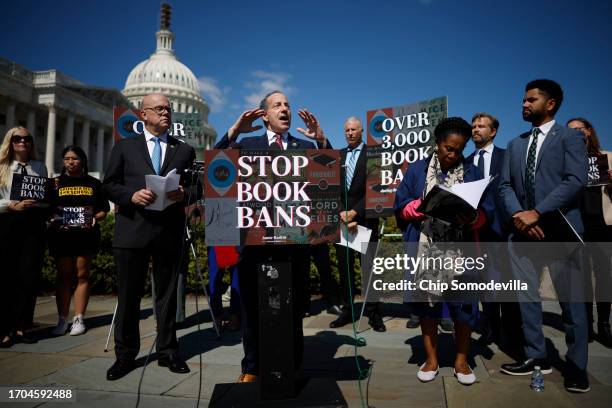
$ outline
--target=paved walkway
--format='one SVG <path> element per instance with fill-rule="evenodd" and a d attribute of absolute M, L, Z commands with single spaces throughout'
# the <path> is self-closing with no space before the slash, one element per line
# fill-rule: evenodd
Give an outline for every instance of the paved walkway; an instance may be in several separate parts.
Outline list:
<path fill-rule="evenodd" d="M 505 376 L 498 371 L 501 364 L 513 360 L 496 346 L 482 346 L 472 343 L 473 366 L 480 382 L 470 387 L 460 386 L 453 376 L 452 336 L 443 334 L 440 339 L 441 361 L 441 374 L 434 382 L 423 384 L 416 379 L 416 370 L 425 358 L 419 329 L 406 329 L 404 318 L 389 318 L 386 322 L 388 331 L 382 334 L 367 330 L 361 334 L 368 346 L 358 348 L 361 365 L 373 364 L 370 381 L 361 381 L 363 392 L 372 407 L 493 407 L 497 408 L 560 407 L 612 407 L 612 351 L 595 342 L 589 345 L 589 372 L 592 391 L 580 396 L 568 393 L 563 389 L 563 380 L 557 368 L 551 375 L 545 376 L 545 392 L 537 393 L 530 391 L 528 378 Z M 33 345 L 19 344 L 8 350 L 0 350 L 0 384 L 69 385 L 76 390 L 76 406 L 115 408 L 136 406 L 136 391 L 142 370 L 136 370 L 120 380 L 108 383 L 105 378 L 106 369 L 113 363 L 112 339 L 109 352 L 103 351 L 116 300 L 112 297 L 92 297 L 86 322 L 89 329 L 83 336 L 46 338 Z M 233 382 L 240 373 L 242 350 L 239 332 L 225 332 L 220 340 L 216 338 L 207 309 L 200 312 L 201 330 L 197 330 L 194 297 L 187 300 L 187 322 L 178 333 L 182 353 L 193 371 L 185 375 L 174 374 L 154 363 L 147 366 L 142 385 L 140 407 L 195 407 L 200 377 L 202 382 L 200 407 L 207 406 L 215 383 Z M 330 330 L 327 325 L 335 317 L 323 312 L 305 319 L 305 357 L 304 370 L 307 377 L 334 377 L 351 407 L 361 407 L 360 403 L 352 334 L 348 326 L 341 330 Z M 545 330 L 551 355 L 557 356 L 555 366 L 559 368 L 566 350 L 558 309 L 554 303 L 545 304 Z M 35 321 L 39 326 L 38 335 L 45 338 L 56 321 L 55 301 L 51 296 L 38 299 Z M 143 363 L 154 338 L 154 321 L 149 298 L 142 301 L 141 340 L 141 359 Z M 0 404 L 4 407 L 65 406 L 64 402 Z M 200 297 L 199 309 L 206 309 L 206 301 Z M 364 318 L 362 329 L 369 328 Z"/>

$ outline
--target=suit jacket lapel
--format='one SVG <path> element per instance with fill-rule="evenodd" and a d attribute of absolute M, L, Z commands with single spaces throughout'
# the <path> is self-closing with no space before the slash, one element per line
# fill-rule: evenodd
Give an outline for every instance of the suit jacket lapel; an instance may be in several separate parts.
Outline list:
<path fill-rule="evenodd" d="M 538 153 L 536 164 L 536 174 L 540 164 L 548 146 L 552 143 L 554 139 L 556 139 L 558 131 L 560 130 L 560 126 L 556 122 L 555 124 L 546 136 Z"/>
<path fill-rule="evenodd" d="M 154 174 L 155 172 L 150 155 L 149 153 L 147 144 L 146 139 L 144 135 L 140 135 L 139 137 L 138 135 L 139 141 L 139 145 L 140 145 L 138 149 L 139 152 L 142 156 L 144 160 L 152 171 Z"/>
<path fill-rule="evenodd" d="M 520 144 L 518 150 L 520 167 L 519 167 L 521 174 L 521 179 L 524 187 L 524 182 L 525 182 L 524 178 L 526 166 L 526 160 L 527 150 L 529 142 L 530 133 L 528 132 L 523 134 L 520 140 Z"/>
<path fill-rule="evenodd" d="M 495 176 L 499 174 L 498 168 L 499 156 L 497 147 L 494 147 L 492 153 L 490 166 L 489 173 L 490 176 Z"/>
<path fill-rule="evenodd" d="M 267 133 L 264 133 L 261 137 L 260 135 L 258 142 L 257 141 L 258 147 L 262 148 L 269 148 Z"/>
<path fill-rule="evenodd" d="M 178 140 L 168 135 L 167 139 L 167 143 L 165 155 L 163 163 L 160 171 L 160 175 L 165 174 L 168 166 L 171 161 L 174 157 L 178 149 L 178 143 L 180 143 Z"/>

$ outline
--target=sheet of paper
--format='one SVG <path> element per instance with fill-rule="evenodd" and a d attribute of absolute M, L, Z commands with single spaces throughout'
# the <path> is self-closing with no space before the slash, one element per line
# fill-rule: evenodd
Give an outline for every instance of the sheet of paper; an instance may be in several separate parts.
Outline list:
<path fill-rule="evenodd" d="M 488 176 L 486 178 L 476 181 L 472 182 L 460 183 L 455 184 L 451 187 L 447 187 L 442 185 L 437 186 L 442 189 L 450 192 L 460 197 L 473 207 L 475 209 L 477 209 L 479 203 L 483 193 L 490 182 L 492 177 Z"/>
<path fill-rule="evenodd" d="M 180 175 L 176 173 L 176 169 L 172 169 L 166 176 L 150 175 L 145 175 L 146 187 L 156 194 L 156 200 L 150 205 L 145 208 L 156 211 L 162 211 L 174 202 L 166 197 L 166 193 L 172 191 L 177 190 L 180 182 Z"/>
<path fill-rule="evenodd" d="M 361 245 L 364 243 L 369 243 L 372 231 L 372 230 L 368 228 L 358 225 L 357 230 L 355 234 L 350 233 L 346 225 L 341 223 L 341 229 L 340 240 L 339 245 L 346 246 L 359 252 L 364 254 L 367 249 L 367 245 Z"/>

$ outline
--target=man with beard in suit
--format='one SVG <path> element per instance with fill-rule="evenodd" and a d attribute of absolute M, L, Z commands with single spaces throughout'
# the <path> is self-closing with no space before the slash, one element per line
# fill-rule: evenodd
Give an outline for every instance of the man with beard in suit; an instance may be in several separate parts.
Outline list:
<path fill-rule="evenodd" d="M 135 367 L 134 361 L 139 351 L 140 343 L 139 327 L 140 303 L 150 258 L 152 258 L 157 330 L 156 346 L 158 355 L 158 364 L 176 373 L 187 373 L 190 369 L 179 356 L 175 325 L 177 280 L 181 262 L 188 262 L 184 247 L 185 201 L 195 201 L 201 192 L 196 183 L 192 184 L 189 179 L 182 180 L 179 189 L 167 193 L 167 197 L 176 202 L 161 211 L 153 211 L 146 208 L 156 200 L 156 193 L 146 188 L 145 175 L 156 175 L 164 176 L 174 168 L 181 175 L 195 160 L 194 148 L 167 134 L 171 124 L 172 109 L 167 97 L 159 92 L 144 96 L 140 113 L 144 124 L 144 134 L 120 140 L 113 148 L 106 169 L 103 189 L 116 207 L 114 246 L 114 256 L 118 279 L 118 306 L 115 321 L 115 352 L 117 360 L 107 372 L 107 380 L 116 380 L 126 375 Z"/>
<path fill-rule="evenodd" d="M 310 265 L 310 252 L 308 246 L 300 245 L 280 246 L 276 245 L 262 246 L 243 246 L 238 266 L 240 291 L 242 303 L 244 357 L 241 363 L 242 372 L 237 382 L 256 382 L 260 374 L 257 278 L 258 272 L 256 268 L 257 264 L 265 262 L 291 262 L 292 286 L 291 291 L 294 302 L 293 314 L 294 330 L 293 340 L 294 360 L 294 368 L 297 373 L 301 365 L 303 356 L 303 339 L 302 320 L 304 315 L 303 304 L 304 292 L 307 282 Z M 269 93 L 263 98 L 258 108 L 244 111 L 220 141 L 216 144 L 215 149 L 235 148 L 244 149 L 279 150 L 310 149 L 316 148 L 312 142 L 296 138 L 289 133 L 292 116 L 291 108 L 286 95 L 278 90 Z M 330 148 L 317 119 L 309 112 L 303 109 L 297 112 L 306 125 L 306 129 L 298 128 L 298 131 L 307 137 L 316 141 L 319 148 Z M 264 135 L 248 137 L 237 140 L 240 134 L 253 132 L 263 127 L 252 123 L 259 118 L 263 120 L 266 130 Z"/>
<path fill-rule="evenodd" d="M 564 384 L 567 391 L 582 393 L 590 391 L 587 372 L 588 346 L 586 313 L 582 300 L 576 301 L 576 293 L 582 294 L 584 282 L 580 265 L 581 253 L 579 246 L 570 254 L 560 259 L 548 253 L 548 259 L 542 259 L 542 241 L 554 243 L 557 248 L 564 248 L 557 243 L 576 239 L 574 234 L 582 234 L 584 230 L 579 207 L 580 195 L 587 183 L 588 165 L 587 152 L 583 135 L 577 131 L 560 125 L 554 120 L 563 100 L 563 92 L 559 83 L 546 79 L 538 79 L 526 84 L 522 110 L 523 119 L 531 124 L 531 129 L 509 142 L 504 158 L 498 190 L 505 214 L 512 223 L 512 232 L 509 236 L 509 246 L 513 251 L 510 256 L 513 274 L 528 284 L 530 291 L 519 292 L 520 307 L 527 360 L 502 365 L 500 371 L 510 375 L 530 375 L 538 365 L 543 374 L 552 373 L 552 366 L 548 358 L 545 338 L 542 328 L 542 305 L 537 297 L 542 267 L 547 266 L 560 303 L 567 347 L 565 379 Z M 525 256 L 531 257 L 528 262 L 524 262 Z M 570 226 L 573 231 L 567 235 Z"/>

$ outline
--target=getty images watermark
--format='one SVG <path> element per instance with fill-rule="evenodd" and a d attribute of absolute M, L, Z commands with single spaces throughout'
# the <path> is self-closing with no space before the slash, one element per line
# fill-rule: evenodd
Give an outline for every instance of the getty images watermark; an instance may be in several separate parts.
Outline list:
<path fill-rule="evenodd" d="M 481 301 L 514 302 L 530 302 L 544 300 L 556 300 L 570 302 L 608 301 L 612 300 L 612 242 L 587 243 L 555 242 L 505 242 L 425 243 L 371 243 L 362 259 L 362 291 L 368 301 L 400 297 L 403 302 L 430 301 L 434 299 L 473 302 Z"/>

